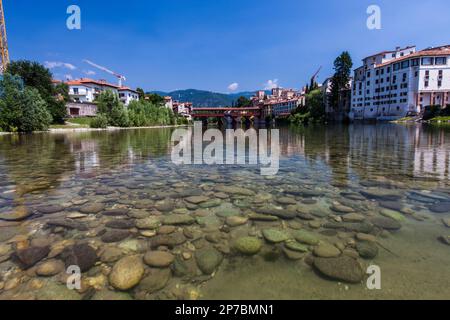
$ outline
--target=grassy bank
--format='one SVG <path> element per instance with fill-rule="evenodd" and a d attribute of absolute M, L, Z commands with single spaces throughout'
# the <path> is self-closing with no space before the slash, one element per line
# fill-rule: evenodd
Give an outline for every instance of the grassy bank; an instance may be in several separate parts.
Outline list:
<path fill-rule="evenodd" d="M 432 119 L 428 120 L 431 123 L 449 123 L 450 125 L 450 116 L 440 116 L 436 117 Z"/>

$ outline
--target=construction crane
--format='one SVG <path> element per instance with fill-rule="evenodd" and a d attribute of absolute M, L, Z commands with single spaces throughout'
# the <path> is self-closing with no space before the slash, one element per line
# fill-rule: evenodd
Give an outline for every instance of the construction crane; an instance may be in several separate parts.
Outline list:
<path fill-rule="evenodd" d="M 311 84 L 315 84 L 314 83 L 318 75 L 322 69 L 322 66 L 320 66 L 320 67 L 317 71 L 312 77 L 311 80 Z"/>
<path fill-rule="evenodd" d="M 0 73 L 3 74 L 6 70 L 7 66 L 9 63 L 9 56 L 7 40 L 6 28 L 6 24 L 4 16 L 4 12 L 2 0 L 0 0 L 0 38 L 1 36 L 0 42 L 1 60 L 0 69 Z"/>
<path fill-rule="evenodd" d="M 122 87 L 123 81 L 126 81 L 126 77 L 110 70 L 107 68 L 99 65 L 91 61 L 85 59 L 84 62 L 96 68 L 112 75 L 119 79 L 118 80 L 119 87 Z"/>

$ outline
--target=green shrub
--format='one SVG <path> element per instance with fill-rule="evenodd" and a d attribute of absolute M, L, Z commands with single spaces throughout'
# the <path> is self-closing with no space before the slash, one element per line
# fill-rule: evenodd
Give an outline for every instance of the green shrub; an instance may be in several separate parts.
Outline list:
<path fill-rule="evenodd" d="M 91 119 L 90 123 L 90 127 L 93 128 L 101 128 L 103 129 L 108 127 L 108 118 L 106 115 L 102 114 L 98 114 L 96 117 Z"/>
<path fill-rule="evenodd" d="M 51 114 L 47 111 L 47 105 L 40 95 L 37 89 L 27 87 L 23 89 L 22 83 L 16 78 L 6 73 L 1 81 L 0 79 L 0 126 L 4 131 L 15 132 L 30 132 L 43 130 L 47 130 L 52 120 Z"/>

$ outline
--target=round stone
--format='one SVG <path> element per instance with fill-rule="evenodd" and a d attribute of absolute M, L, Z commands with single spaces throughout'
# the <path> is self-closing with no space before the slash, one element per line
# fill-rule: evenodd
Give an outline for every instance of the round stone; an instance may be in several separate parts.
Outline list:
<path fill-rule="evenodd" d="M 314 255 L 315 255 L 322 258 L 330 258 L 337 257 L 341 255 L 341 251 L 333 245 L 327 243 L 323 243 L 318 246 L 314 248 Z"/>
<path fill-rule="evenodd" d="M 377 246 L 374 242 L 362 241 L 363 242 L 358 242 L 356 246 L 356 249 L 361 257 L 365 259 L 374 259 L 378 254 L 379 250 Z"/>
<path fill-rule="evenodd" d="M 240 253 L 247 255 L 252 255 L 256 254 L 260 251 L 262 247 L 262 243 L 258 238 L 254 237 L 243 237 L 238 239 L 237 239 L 234 244 L 234 248 Z"/>
<path fill-rule="evenodd" d="M 316 269 L 322 274 L 334 280 L 342 281 L 352 283 L 359 283 L 363 280 L 364 276 L 364 271 L 359 262 L 352 258 L 345 255 L 335 258 L 315 258 L 313 264 Z"/>
<path fill-rule="evenodd" d="M 151 252 L 147 252 L 144 256 L 144 262 L 148 265 L 152 267 L 161 268 L 165 268 L 171 265 L 175 259 L 174 255 L 168 252 L 160 251 L 149 251 Z"/>
<path fill-rule="evenodd" d="M 89 203 L 91 204 L 87 204 L 81 207 L 79 211 L 82 213 L 87 214 L 96 214 L 104 210 L 105 206 L 103 203 Z"/>
<path fill-rule="evenodd" d="M 11 213 L 4 213 L 0 214 L 0 220 L 9 221 L 13 222 L 16 221 L 21 221 L 26 219 L 32 215 L 32 211 L 27 208 L 23 206 L 17 208 Z"/>
<path fill-rule="evenodd" d="M 114 266 L 109 276 L 109 282 L 115 289 L 123 291 L 129 290 L 139 284 L 144 274 L 144 266 L 142 262 L 142 259 L 136 256 L 128 256 L 118 261 Z"/>
<path fill-rule="evenodd" d="M 136 220 L 136 222 L 135 224 L 138 229 L 142 229 L 153 230 L 157 229 L 161 224 L 160 220 L 156 217 L 146 217 L 148 218 L 140 219 Z"/>
<path fill-rule="evenodd" d="M 62 261 L 58 260 L 51 260 L 43 263 L 38 266 L 36 270 L 36 274 L 40 276 L 48 277 L 56 275 L 64 271 L 64 264 Z"/>
<path fill-rule="evenodd" d="M 235 227 L 239 226 L 244 225 L 248 222 L 248 218 L 247 217 L 237 216 L 232 216 L 227 218 L 226 219 L 226 224 L 231 227 Z"/>
<path fill-rule="evenodd" d="M 272 243 L 280 243 L 285 241 L 289 239 L 290 237 L 288 233 L 282 230 L 276 229 L 266 229 L 262 231 L 264 238 L 268 241 Z"/>
<path fill-rule="evenodd" d="M 196 251 L 195 256 L 197 264 L 199 268 L 204 274 L 209 275 L 213 273 L 221 263 L 223 259 L 223 255 L 220 252 L 213 248 L 206 248 L 208 249 L 203 249 L 199 251 Z"/>
<path fill-rule="evenodd" d="M 315 235 L 314 234 L 304 230 L 297 230 L 292 233 L 293 236 L 298 242 L 309 245 L 317 245 L 319 242 L 319 238 Z"/>

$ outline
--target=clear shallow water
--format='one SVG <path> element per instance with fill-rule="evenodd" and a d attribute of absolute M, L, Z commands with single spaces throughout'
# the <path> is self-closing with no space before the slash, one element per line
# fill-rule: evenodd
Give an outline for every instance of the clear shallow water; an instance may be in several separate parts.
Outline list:
<path fill-rule="evenodd" d="M 450 247 L 438 239 L 450 234 L 442 219 L 449 218 L 450 188 L 450 129 L 416 126 L 382 125 L 355 125 L 348 127 L 281 128 L 280 133 L 281 154 L 280 171 L 274 178 L 261 177 L 257 167 L 215 166 L 174 166 L 170 160 L 170 141 L 172 129 L 155 129 L 19 136 L 0 135 L 0 299 L 118 298 L 155 299 L 197 298 L 202 299 L 359 299 L 450 298 Z M 134 256 L 141 260 L 144 254 L 158 249 L 169 252 L 175 259 L 168 268 L 155 268 L 153 259 L 145 259 L 144 272 L 137 286 L 122 293 L 112 287 L 111 271 L 119 258 Z M 366 289 L 365 278 L 353 284 L 330 278 L 315 263 L 319 256 L 328 255 L 354 258 L 361 267 L 345 266 L 354 274 L 370 265 L 379 265 L 382 273 L 382 290 Z M 66 277 L 61 264 L 68 263 L 72 245 L 88 243 L 97 256 L 83 275 L 83 288 L 76 293 L 64 287 Z M 248 236 L 258 239 L 262 246 L 254 256 L 243 256 L 236 248 L 236 240 Z M 23 266 L 23 251 L 32 248 L 47 248 L 39 259 L 34 255 L 33 265 Z M 303 244 L 299 251 L 290 249 L 304 241 L 297 233 L 303 229 L 321 243 Z M 271 235 L 263 234 L 266 229 L 285 240 L 274 244 Z M 80 261 L 89 256 L 82 248 L 77 254 Z M 361 240 L 364 235 L 372 236 L 370 244 Z M 214 275 L 205 275 L 211 266 Z M 241 217 L 227 222 L 229 216 Z"/>

